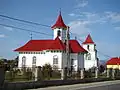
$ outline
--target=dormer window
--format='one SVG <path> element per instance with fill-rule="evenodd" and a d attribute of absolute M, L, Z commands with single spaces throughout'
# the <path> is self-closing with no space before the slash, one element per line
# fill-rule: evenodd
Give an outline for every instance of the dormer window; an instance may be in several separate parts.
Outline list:
<path fill-rule="evenodd" d="M 58 29 L 57 36 L 61 36 L 61 31 L 59 30 Z"/>

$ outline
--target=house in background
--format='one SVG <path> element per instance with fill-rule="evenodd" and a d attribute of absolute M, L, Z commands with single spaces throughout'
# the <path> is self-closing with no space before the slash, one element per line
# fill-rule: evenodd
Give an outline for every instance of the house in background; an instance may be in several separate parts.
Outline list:
<path fill-rule="evenodd" d="M 110 59 L 106 62 L 106 65 L 109 70 L 110 68 L 115 69 L 120 69 L 120 57 L 114 57 Z"/>
<path fill-rule="evenodd" d="M 26 44 L 21 47 L 18 48 L 14 51 L 19 52 L 19 58 L 18 67 L 27 67 L 42 66 L 46 64 L 50 64 L 53 68 L 56 68 L 61 69 L 66 67 L 71 68 L 72 66 L 73 70 L 77 70 L 79 68 L 83 69 L 84 68 L 90 68 L 97 65 L 95 59 L 96 61 L 96 56 L 95 45 L 92 41 L 92 38 L 90 42 L 89 43 L 90 35 L 88 36 L 88 40 L 87 40 L 83 43 L 83 47 L 81 46 L 77 40 L 68 40 L 69 56 L 69 61 L 68 59 L 66 51 L 67 46 L 66 48 L 67 43 L 66 42 L 68 38 L 67 36 L 69 33 L 68 26 L 65 25 L 63 20 L 62 18 L 61 11 L 57 19 L 55 24 L 51 27 L 54 32 L 54 36 L 53 39 L 45 40 L 31 40 L 26 43 Z"/>

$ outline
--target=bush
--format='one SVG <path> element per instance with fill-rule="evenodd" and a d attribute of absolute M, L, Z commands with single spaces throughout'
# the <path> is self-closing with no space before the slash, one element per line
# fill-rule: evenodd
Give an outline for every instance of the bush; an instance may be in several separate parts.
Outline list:
<path fill-rule="evenodd" d="M 46 77 L 49 81 L 51 76 L 52 76 L 52 72 L 51 74 L 52 70 L 52 68 L 50 64 L 45 64 L 42 68 L 42 72 L 44 80 Z"/>

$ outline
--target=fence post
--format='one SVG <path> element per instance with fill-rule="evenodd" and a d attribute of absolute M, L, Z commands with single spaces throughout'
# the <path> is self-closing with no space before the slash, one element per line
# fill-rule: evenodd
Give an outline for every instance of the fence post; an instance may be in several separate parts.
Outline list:
<path fill-rule="evenodd" d="M 61 71 L 61 80 L 64 80 L 64 68 L 62 68 Z"/>
<path fill-rule="evenodd" d="M 116 78 L 115 77 L 115 71 L 116 70 L 112 69 L 112 79 Z"/>
<path fill-rule="evenodd" d="M 66 66 L 64 69 L 64 80 L 66 80 L 67 79 L 68 69 Z"/>
<path fill-rule="evenodd" d="M 39 66 L 38 67 L 37 75 L 38 77 L 37 76 L 38 81 L 42 80 L 42 73 L 41 68 L 43 67 Z"/>
<path fill-rule="evenodd" d="M 80 73 L 82 74 L 80 75 L 82 80 L 84 77 L 84 69 L 81 68 Z"/>
<path fill-rule="evenodd" d="M 77 75 L 76 79 L 79 79 L 81 76 L 81 69 L 79 67 L 77 70 Z"/>
<path fill-rule="evenodd" d="M 2 88 L 4 83 L 5 75 L 5 71 L 3 67 L 0 67 L 0 88 Z"/>
<path fill-rule="evenodd" d="M 98 68 L 96 66 L 95 71 L 95 78 L 98 78 Z"/>
<path fill-rule="evenodd" d="M 107 78 L 111 77 L 110 76 L 110 70 L 111 69 L 107 68 Z"/>
<path fill-rule="evenodd" d="M 38 79 L 38 67 L 34 67 L 35 69 L 34 73 L 35 77 L 35 79 L 33 80 L 37 81 Z"/>

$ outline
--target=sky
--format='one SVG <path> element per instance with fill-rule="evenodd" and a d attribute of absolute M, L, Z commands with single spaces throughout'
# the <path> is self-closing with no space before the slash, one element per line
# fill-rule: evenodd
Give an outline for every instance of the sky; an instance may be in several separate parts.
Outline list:
<path fill-rule="evenodd" d="M 120 56 L 120 0 L 0 0 L 0 15 L 5 15 L 11 17 L 20 19 L 34 22 L 46 25 L 52 26 L 55 22 L 59 13 L 60 9 L 61 9 L 63 19 L 64 19 L 65 24 L 70 26 L 70 32 L 74 33 L 75 34 L 71 34 L 71 39 L 74 39 L 76 35 L 78 40 L 84 41 L 87 35 L 91 34 L 93 40 L 96 44 L 96 47 L 98 51 L 98 56 L 100 60 L 106 60 L 110 58 L 110 57 L 116 57 Z M 0 25 L 0 57 L 6 58 L 9 59 L 14 59 L 19 54 L 16 52 L 14 52 L 15 49 L 23 45 L 28 42 L 31 38 L 31 32 L 24 31 L 9 27 L 2 26 Z M 0 24 L 4 24 L 26 29 L 40 32 L 49 34 L 51 35 L 45 35 L 38 33 L 33 33 L 32 31 L 32 39 L 52 39 L 53 37 L 53 30 L 49 27 L 31 24 L 17 21 L 5 18 L 4 18 L 0 16 Z M 83 43 L 80 41 L 79 41 L 81 45 Z"/>

